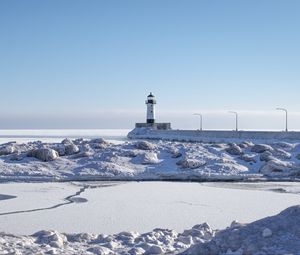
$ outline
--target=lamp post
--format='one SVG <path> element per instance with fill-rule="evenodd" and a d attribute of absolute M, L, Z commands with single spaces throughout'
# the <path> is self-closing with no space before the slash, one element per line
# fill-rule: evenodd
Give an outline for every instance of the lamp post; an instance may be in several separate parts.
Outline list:
<path fill-rule="evenodd" d="M 204 130 L 203 129 L 203 118 L 202 114 L 198 113 L 194 113 L 193 115 L 199 116 L 199 123 L 200 131 Z"/>
<path fill-rule="evenodd" d="M 288 132 L 288 113 L 287 109 L 283 108 L 276 108 L 276 110 L 283 111 L 285 112 L 286 122 L 285 120 L 286 124 L 285 122 L 286 126 L 285 131 Z"/>
<path fill-rule="evenodd" d="M 236 126 L 235 131 L 238 131 L 238 113 L 234 111 L 229 111 L 229 113 L 235 114 L 235 128 Z"/>

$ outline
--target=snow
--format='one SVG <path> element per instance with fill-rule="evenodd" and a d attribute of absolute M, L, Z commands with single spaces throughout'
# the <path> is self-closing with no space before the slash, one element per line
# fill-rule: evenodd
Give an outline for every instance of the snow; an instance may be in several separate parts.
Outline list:
<path fill-rule="evenodd" d="M 285 143 L 255 144 L 245 141 L 239 144 L 229 143 L 214 143 L 159 141 L 125 141 L 116 144 L 102 139 L 66 139 L 59 143 L 45 143 L 40 141 L 24 143 L 16 143 L 12 142 L 0 145 L 0 151 L 6 152 L 0 155 L 0 178 L 4 181 L 22 181 L 83 180 L 192 180 L 222 180 L 281 179 L 298 179 L 300 175 L 300 162 L 298 158 L 300 151 L 300 143 Z"/>
<path fill-rule="evenodd" d="M 240 255 L 244 254 L 263 255 L 272 254 L 276 255 L 289 254 L 299 254 L 300 246 L 299 223 L 300 217 L 300 205 L 288 208 L 277 215 L 259 220 L 249 224 L 241 224 L 234 221 L 228 228 L 221 230 L 214 230 L 206 223 L 196 225 L 192 228 L 179 233 L 173 230 L 165 229 L 155 229 L 149 232 L 141 234 L 136 232 L 123 231 L 112 235 L 83 233 L 75 234 L 69 234 L 63 233 L 53 230 L 45 230 L 39 231 L 31 235 L 16 235 L 0 233 L 0 254 L 7 254 L 97 254 L 173 254 L 192 255 L 209 254 L 213 255 L 226 254 L 236 254 Z"/>
<path fill-rule="evenodd" d="M 48 131 L 30 132 L 24 137 L 8 130 L 0 135 L 0 165 L 1 190 L 0 199 L 0 254 L 181 254 L 292 254 L 299 254 L 299 232 L 300 206 L 292 207 L 273 217 L 266 216 L 273 215 L 290 206 L 299 204 L 300 185 L 282 180 L 300 180 L 300 144 L 290 138 L 285 141 L 273 139 L 270 134 L 264 139 L 248 141 L 242 131 L 239 138 L 232 137 L 212 143 L 195 141 L 195 131 L 188 132 L 172 141 L 158 140 L 162 138 L 172 139 L 161 133 L 155 133 L 155 141 L 118 139 L 119 129 L 112 137 L 110 132 L 103 136 L 106 140 L 100 138 L 99 131 L 82 131 L 79 136 L 77 131 Z M 159 182 L 159 180 L 190 180 L 203 181 L 238 180 L 247 181 L 277 180 L 281 183 L 248 182 L 186 183 Z M 156 182 L 125 182 L 128 180 L 156 180 Z M 47 157 L 38 157 L 37 152 L 47 152 Z M 53 181 L 82 181 L 86 182 L 70 182 L 58 183 Z M 7 183 L 7 181 L 29 182 L 31 183 Z M 142 132 L 142 138 L 153 138 Z M 285 134 L 275 134 L 279 137 L 289 137 Z M 47 183 L 34 183 L 34 181 L 51 181 Z M 254 222 L 249 224 L 242 224 L 238 222 Z M 110 182 L 115 179 L 122 182 Z M 295 133 L 290 137 L 299 135 Z"/>
<path fill-rule="evenodd" d="M 185 249 L 189 247 L 193 244 L 210 240 L 215 232 L 206 224 L 200 224 L 195 226 L 190 230 L 179 233 L 173 230 L 161 229 L 154 229 L 153 231 L 141 234 L 134 232 L 122 232 L 113 235 L 93 234 L 84 233 L 76 234 L 66 234 L 53 230 L 43 230 L 35 233 L 29 236 L 19 236 L 2 233 L 0 233 L 0 250 L 1 254 L 109 254 L 155 254 L 174 253 Z"/>
<path fill-rule="evenodd" d="M 150 231 L 158 227 L 166 229 L 173 229 L 179 233 L 199 223 L 207 222 L 215 229 L 220 229 L 229 225 L 234 219 L 240 222 L 248 222 L 277 213 L 288 207 L 299 203 L 300 184 L 296 183 L 201 183 L 155 182 L 77 182 L 75 183 L 21 183 L 1 184 L 1 193 L 14 196 L 18 198 L 0 201 L 0 231 L 17 234 L 31 234 L 42 229 L 54 229 L 60 232 L 75 233 L 83 232 L 112 234 L 124 231 L 137 231 L 141 233 Z M 83 200 L 76 203 L 69 203 L 66 198 L 79 192 L 82 188 L 86 188 L 83 192 L 71 199 Z M 58 204 L 65 204 L 62 206 L 48 209 Z M 47 208 L 43 210 L 33 211 L 38 208 Z M 23 212 L 15 214 L 15 210 Z M 12 212 L 10 215 L 2 213 Z"/>
<path fill-rule="evenodd" d="M 78 186 L 74 185 L 70 183 L 1 183 L 1 193 L 16 197 L 14 199 L 6 200 L 0 200 L 0 213 L 23 210 L 28 210 L 36 208 L 50 207 L 55 204 L 63 202 L 63 198 L 69 195 L 78 191 Z M 15 224 L 14 219 L 13 221 L 7 223 L 14 225 Z M 1 224 L 2 231 L 3 229 L 4 223 Z M 3 217 L 0 218 L 3 220 Z"/>
<path fill-rule="evenodd" d="M 300 236 L 299 232 L 300 218 L 300 205 L 286 209 L 286 210 L 275 216 L 265 218 L 249 224 L 243 225 L 243 224 L 232 226 L 224 230 L 217 232 L 215 236 L 210 241 L 198 244 L 183 253 L 187 255 L 209 254 L 213 255 L 224 254 L 242 254 L 265 255 L 270 254 L 274 255 L 291 254 L 299 254 L 300 248 Z"/>

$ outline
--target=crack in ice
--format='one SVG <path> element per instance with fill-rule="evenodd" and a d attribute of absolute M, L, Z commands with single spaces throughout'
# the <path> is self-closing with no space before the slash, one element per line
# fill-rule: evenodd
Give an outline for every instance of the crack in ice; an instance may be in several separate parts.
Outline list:
<path fill-rule="evenodd" d="M 86 202 L 88 201 L 83 198 L 76 198 L 76 197 L 81 195 L 87 189 L 103 188 L 118 185 L 121 183 L 105 183 L 107 184 L 90 185 L 83 185 L 83 186 L 81 189 L 74 194 L 68 196 L 63 199 L 64 200 L 66 200 L 66 202 L 57 204 L 49 207 L 45 207 L 32 209 L 15 211 L 9 212 L 0 213 L 0 216 L 10 215 L 17 214 L 35 212 L 39 211 L 50 210 L 55 209 L 63 206 L 75 203 L 79 203 Z M 79 184 L 75 184 L 73 185 L 82 186 Z"/>
<path fill-rule="evenodd" d="M 74 194 L 68 196 L 63 199 L 67 201 L 66 202 L 57 204 L 53 206 L 47 207 L 39 208 L 24 210 L 14 211 L 10 212 L 0 213 L 0 216 L 10 215 L 23 213 L 27 213 L 40 211 L 47 210 L 55 209 L 61 207 L 65 205 L 71 204 L 76 202 L 76 200 L 73 200 L 71 199 L 82 194 L 89 186 L 84 186 L 78 191 Z"/>

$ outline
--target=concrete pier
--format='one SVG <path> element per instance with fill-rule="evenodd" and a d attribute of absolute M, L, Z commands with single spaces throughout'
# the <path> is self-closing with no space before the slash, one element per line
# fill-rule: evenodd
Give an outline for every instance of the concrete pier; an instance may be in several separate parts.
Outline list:
<path fill-rule="evenodd" d="M 156 130 L 145 128 L 136 128 L 129 133 L 127 137 L 134 139 L 161 139 L 177 141 L 204 142 L 236 142 L 248 140 L 252 141 L 265 141 L 269 142 L 273 140 L 276 141 L 300 142 L 300 132 L 296 132 L 292 131 L 288 132 L 264 131 L 229 131 L 209 130 L 205 131 L 191 130 Z"/>

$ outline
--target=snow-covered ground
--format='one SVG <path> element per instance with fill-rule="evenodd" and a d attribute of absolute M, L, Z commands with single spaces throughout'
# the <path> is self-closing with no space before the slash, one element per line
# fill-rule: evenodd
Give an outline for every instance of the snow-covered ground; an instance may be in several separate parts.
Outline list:
<path fill-rule="evenodd" d="M 245 224 L 233 223 L 229 228 L 215 233 L 215 236 L 210 241 L 199 243 L 189 249 L 181 254 L 188 255 L 200 255 L 204 254 L 217 255 L 223 254 L 238 255 L 250 254 L 257 255 L 270 255 L 268 254 L 276 255 L 291 254 L 296 255 L 300 254 L 300 235 L 299 231 L 300 219 L 300 205 L 291 207 L 283 211 L 278 215 L 265 218 L 249 224 Z"/>
<path fill-rule="evenodd" d="M 267 216 L 276 214 L 285 208 L 299 203 L 300 183 L 215 183 L 141 182 L 128 182 L 118 183 L 102 182 L 96 183 L 92 182 L 76 183 L 13 183 L 1 184 L 1 193 L 17 197 L 0 201 L 0 231 L 13 234 L 0 234 L 0 254 L 31 254 L 40 251 L 51 254 L 157 254 L 170 252 L 170 254 L 184 251 L 192 245 L 201 242 L 210 241 L 215 234 L 217 229 L 223 229 L 231 224 L 234 219 L 240 222 L 251 222 Z M 33 236 L 20 236 L 19 234 L 32 234 L 38 232 Z M 210 227 L 205 224 L 196 225 L 207 221 Z M 272 229 L 272 225 L 263 227 Z M 262 235 L 263 228 L 257 235 Z M 56 231 L 47 231 L 51 229 L 56 229 Z"/>
<path fill-rule="evenodd" d="M 247 141 L 238 144 L 232 143 L 205 143 L 158 141 L 124 141 L 120 143 L 114 143 L 101 139 L 65 139 L 61 142 L 55 143 L 32 142 L 24 143 L 8 143 L 0 145 L 0 178 L 5 181 L 12 180 L 22 181 L 43 180 L 153 180 L 224 180 L 275 179 L 299 179 L 300 173 L 300 143 L 277 142 L 266 144 L 257 144 Z"/>
<path fill-rule="evenodd" d="M 295 206 L 287 209 L 277 215 L 265 218 L 249 224 L 242 224 L 234 221 L 227 229 L 219 231 L 212 230 L 208 224 L 199 224 L 190 229 L 180 233 L 173 230 L 161 229 L 156 229 L 150 232 L 142 234 L 135 232 L 128 232 L 124 231 L 114 235 L 92 234 L 85 233 L 77 234 L 65 234 L 54 231 L 40 231 L 30 236 L 22 236 L 0 233 L 0 250 L 1 254 L 80 254 L 120 254 L 124 255 L 139 254 L 167 254 L 200 255 L 206 254 L 215 255 L 242 255 L 246 254 L 257 255 L 276 255 L 291 254 L 295 255 L 299 254 L 300 246 L 299 223 L 300 225 L 300 206 Z"/>
<path fill-rule="evenodd" d="M 76 233 L 80 232 L 101 233 L 111 234 L 123 231 L 131 231 L 146 232 L 158 227 L 173 229 L 180 232 L 199 223 L 208 222 L 215 229 L 220 229 L 229 225 L 233 219 L 243 222 L 250 222 L 279 212 L 289 206 L 299 203 L 299 194 L 284 193 L 283 190 L 300 189 L 300 184 L 294 184 L 261 183 L 260 190 L 248 184 L 237 183 L 230 186 L 222 183 L 215 185 L 211 184 L 163 182 L 140 182 L 100 183 L 15 183 L 1 184 L 1 194 L 16 196 L 16 198 L 0 201 L 0 231 L 18 234 L 30 234 L 42 229 L 55 229 L 61 232 Z M 81 194 L 68 199 L 64 199 L 79 192 L 82 188 L 86 188 Z M 270 192 L 269 190 L 281 190 L 282 192 Z M 69 203 L 73 199 L 76 203 Z"/>
<path fill-rule="evenodd" d="M 0 181 L 0 230 L 9 234 L 0 233 L 0 254 L 178 254 L 182 252 L 191 254 L 299 254 L 299 225 L 300 211 L 298 207 L 290 208 L 278 216 L 246 225 L 235 223 L 223 231 L 215 230 L 226 228 L 234 219 L 243 222 L 250 222 L 278 213 L 286 207 L 299 204 L 300 185 L 296 182 L 282 182 L 285 180 L 300 180 L 300 143 L 271 141 L 266 143 L 246 141 L 230 141 L 215 143 L 133 140 L 128 141 L 119 131 L 112 135 L 111 131 L 101 135 L 107 140 L 98 139 L 100 133 L 82 132 L 77 131 L 59 134 L 52 131 L 33 132 L 26 134 L 9 133 L 0 135 Z M 272 183 L 255 182 L 183 183 L 157 182 L 161 180 L 249 180 L 253 181 L 276 180 L 280 182 Z M 156 180 L 156 182 L 126 182 L 126 180 Z M 74 182 L 80 180 L 102 180 L 102 182 Z M 47 183 L 34 183 L 34 181 L 52 181 Z M 41 229 L 45 229 L 31 236 L 29 235 Z M 56 180 L 73 182 L 57 183 Z M 211 226 L 198 223 L 208 222 Z M 71 138 L 62 140 L 65 136 Z M 123 182 L 110 182 L 118 180 Z"/>

